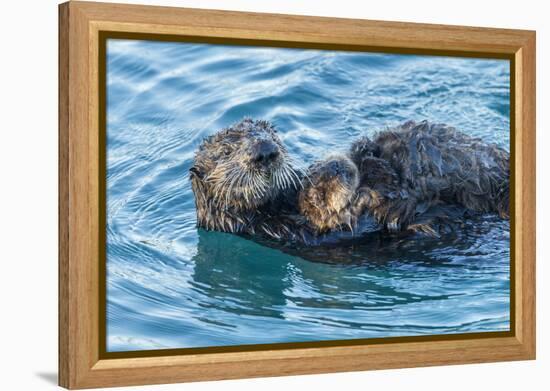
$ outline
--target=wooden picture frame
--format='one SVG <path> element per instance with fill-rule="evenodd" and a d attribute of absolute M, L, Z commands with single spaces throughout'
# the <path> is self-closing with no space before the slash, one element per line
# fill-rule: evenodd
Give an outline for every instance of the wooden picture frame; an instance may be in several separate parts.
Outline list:
<path fill-rule="evenodd" d="M 70 389 L 302 374 L 534 359 L 535 354 L 535 32 L 531 31 L 266 14 L 70 1 L 59 6 L 59 385 Z M 103 55 L 101 41 L 103 32 L 115 34 L 161 34 L 167 41 L 184 37 L 210 41 L 224 40 L 249 41 L 273 46 L 334 47 L 388 52 L 507 58 L 511 60 L 512 138 L 512 200 L 511 331 L 468 338 L 462 335 L 431 338 L 376 340 L 366 343 L 285 346 L 247 350 L 197 351 L 179 355 L 129 356 L 104 356 L 100 341 L 105 338 L 103 308 L 100 297 L 105 288 L 101 229 L 105 223 L 101 215 L 105 150 L 101 148 L 100 124 L 104 109 L 99 84 L 103 77 L 99 64 Z"/>

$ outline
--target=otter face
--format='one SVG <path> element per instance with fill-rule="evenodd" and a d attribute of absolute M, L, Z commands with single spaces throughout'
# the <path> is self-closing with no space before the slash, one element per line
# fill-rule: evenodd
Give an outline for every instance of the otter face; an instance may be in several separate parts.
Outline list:
<path fill-rule="evenodd" d="M 268 121 L 254 121 L 248 118 L 204 140 L 195 157 L 194 166 L 189 170 L 196 198 L 205 202 L 210 201 L 215 207 L 225 210 L 252 210 L 264 204 L 278 195 L 280 191 L 292 186 L 297 187 L 300 181 L 298 175 L 292 167 L 287 151 L 277 135 L 274 127 Z"/>
<path fill-rule="evenodd" d="M 320 233 L 345 226 L 351 227 L 353 223 L 353 217 L 350 210 L 351 202 L 356 193 L 359 182 L 358 171 L 354 163 L 348 157 L 336 155 L 314 164 L 308 170 L 308 180 L 304 181 L 304 189 L 300 192 L 299 201 L 299 210 Z"/>

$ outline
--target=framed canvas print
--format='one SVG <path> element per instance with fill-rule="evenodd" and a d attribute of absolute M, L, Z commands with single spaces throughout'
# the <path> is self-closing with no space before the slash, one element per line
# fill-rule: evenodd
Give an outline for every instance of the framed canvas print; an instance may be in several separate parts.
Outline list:
<path fill-rule="evenodd" d="M 60 386 L 84 388 L 529 359 L 535 359 L 535 32 L 527 31 L 80 2 L 60 4 L 59 203 L 60 339 L 59 360 Z"/>

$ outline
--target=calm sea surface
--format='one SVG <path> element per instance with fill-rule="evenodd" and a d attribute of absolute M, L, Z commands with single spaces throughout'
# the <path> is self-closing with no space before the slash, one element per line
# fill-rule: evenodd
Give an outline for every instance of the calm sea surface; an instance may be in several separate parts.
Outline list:
<path fill-rule="evenodd" d="M 275 123 L 289 152 L 306 166 L 328 152 L 343 151 L 355 138 L 410 119 L 449 123 L 467 133 L 509 149 L 509 65 L 508 61 L 418 56 L 137 41 L 109 40 L 107 51 L 107 102 L 107 350 L 112 351 L 192 347 L 496 331 L 509 330 L 510 246 L 509 223 L 490 216 L 469 222 L 461 235 L 436 240 L 372 242 L 317 256 L 326 262 L 313 262 L 228 234 L 197 230 L 193 195 L 187 175 L 195 151 L 204 137 L 247 116 L 266 119 Z"/>

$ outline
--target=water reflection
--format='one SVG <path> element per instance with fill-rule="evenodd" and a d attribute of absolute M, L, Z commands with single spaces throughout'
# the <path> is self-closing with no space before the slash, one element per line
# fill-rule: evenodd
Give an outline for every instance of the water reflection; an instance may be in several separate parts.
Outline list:
<path fill-rule="evenodd" d="M 206 308 L 212 306 L 236 314 L 276 317 L 282 318 L 281 312 L 275 308 L 284 305 L 286 299 L 283 292 L 290 287 L 287 275 L 287 265 L 278 259 L 278 254 L 262 251 L 241 238 L 228 234 L 216 232 L 210 232 L 199 229 L 198 234 L 197 254 L 193 257 L 194 269 L 192 284 L 203 293 L 214 300 L 200 305 Z"/>
<path fill-rule="evenodd" d="M 474 273 L 482 266 L 483 258 L 490 255 L 478 238 L 507 226 L 496 218 L 479 218 L 468 223 L 462 231 L 444 236 L 439 239 L 425 239 L 412 241 L 408 239 L 383 239 L 377 235 L 347 246 L 316 248 L 283 246 L 276 242 L 258 244 L 248 239 L 229 234 L 198 230 L 197 254 L 193 257 L 194 271 L 191 284 L 207 297 L 200 306 L 212 308 L 237 315 L 268 316 L 274 318 L 297 317 L 297 313 L 320 309 L 326 311 L 325 318 L 334 324 L 340 322 L 351 323 L 360 328 L 367 325 L 351 319 L 342 320 L 334 310 L 390 311 L 397 306 L 417 303 L 440 302 L 462 294 L 453 292 L 453 279 L 464 273 Z M 466 251 L 478 257 L 478 265 L 470 258 L 460 261 L 455 255 Z M 304 321 L 319 322 L 316 318 Z M 356 319 L 361 314 L 355 313 Z"/>

